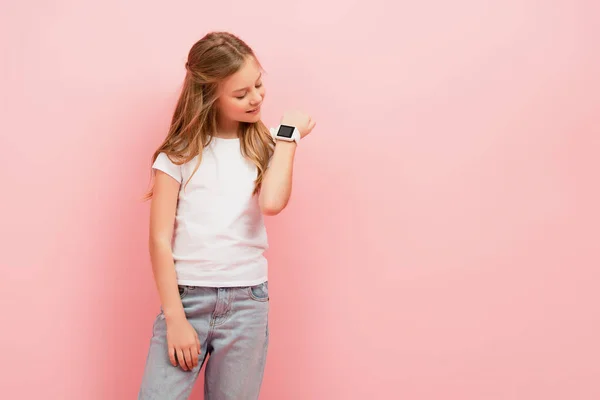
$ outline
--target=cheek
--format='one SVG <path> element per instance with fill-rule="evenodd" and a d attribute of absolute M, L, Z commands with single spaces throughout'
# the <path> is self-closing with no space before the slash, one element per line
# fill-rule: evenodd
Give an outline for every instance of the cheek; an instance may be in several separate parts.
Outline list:
<path fill-rule="evenodd" d="M 234 110 L 233 113 L 238 114 L 244 114 L 248 110 L 249 106 L 246 100 L 245 99 L 240 101 L 236 100 L 233 104 L 232 109 Z"/>
<path fill-rule="evenodd" d="M 230 99 L 220 102 L 220 109 L 223 114 L 229 116 L 233 116 L 241 112 L 245 112 L 246 108 L 244 106 L 242 101 L 235 99 Z"/>

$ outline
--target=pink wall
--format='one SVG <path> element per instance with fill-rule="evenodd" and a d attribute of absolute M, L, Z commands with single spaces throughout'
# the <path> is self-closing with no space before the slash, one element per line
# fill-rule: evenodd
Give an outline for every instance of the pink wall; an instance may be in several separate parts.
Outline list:
<path fill-rule="evenodd" d="M 298 151 L 293 201 L 284 214 L 268 221 L 271 245 L 271 346 L 262 400 L 398 399 L 423 400 L 600 399 L 599 224 L 599 150 L 600 58 L 598 45 L 600 8 L 594 1 L 453 1 L 340 3 L 316 1 L 194 2 L 137 1 L 63 2 L 2 2 L 2 33 L 0 179 L 2 183 L 0 285 L 2 307 L 0 393 L 7 399 L 94 400 L 135 399 L 158 301 L 152 280 L 146 246 L 148 206 L 137 201 L 147 187 L 150 155 L 165 133 L 184 70 L 183 63 L 190 45 L 208 30 L 223 29 L 238 33 L 255 48 L 269 74 L 265 121 L 274 125 L 284 109 L 296 106 L 313 113 L 319 125 Z"/>

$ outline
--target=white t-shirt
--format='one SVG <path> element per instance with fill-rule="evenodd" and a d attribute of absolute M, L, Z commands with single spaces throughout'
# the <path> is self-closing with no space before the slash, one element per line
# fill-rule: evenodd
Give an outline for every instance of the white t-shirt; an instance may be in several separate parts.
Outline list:
<path fill-rule="evenodd" d="M 152 167 L 166 173 L 181 183 L 176 214 L 172 247 L 178 284 L 183 285 L 217 287 L 251 286 L 266 282 L 268 273 L 267 259 L 262 255 L 268 247 L 267 236 L 262 214 L 258 204 L 258 196 L 253 196 L 254 182 L 257 176 L 257 167 L 241 155 L 239 139 L 225 139 L 213 137 L 211 143 L 204 149 L 200 165 L 186 187 L 186 184 L 196 165 L 197 157 L 184 165 L 175 165 L 163 152 L 159 155 Z"/>

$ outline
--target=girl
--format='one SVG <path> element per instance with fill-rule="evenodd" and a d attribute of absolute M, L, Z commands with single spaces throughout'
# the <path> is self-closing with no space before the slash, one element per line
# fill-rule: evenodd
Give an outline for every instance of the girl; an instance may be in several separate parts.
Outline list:
<path fill-rule="evenodd" d="M 187 399 L 206 359 L 204 392 L 206 400 L 257 400 L 262 381 L 268 342 L 268 311 L 269 307 L 267 263 L 263 253 L 267 248 L 267 237 L 262 215 L 277 215 L 286 205 L 290 197 L 294 156 L 299 139 L 309 134 L 316 123 L 302 112 L 285 112 L 279 130 L 270 132 L 261 121 L 261 109 L 265 95 L 261 66 L 251 48 L 235 35 L 214 31 L 195 43 L 189 52 L 182 92 L 178 100 L 167 137 L 153 156 L 154 186 L 146 198 L 151 199 L 149 246 L 153 273 L 161 303 L 161 310 L 154 323 L 150 346 L 138 399 L 147 400 Z"/>

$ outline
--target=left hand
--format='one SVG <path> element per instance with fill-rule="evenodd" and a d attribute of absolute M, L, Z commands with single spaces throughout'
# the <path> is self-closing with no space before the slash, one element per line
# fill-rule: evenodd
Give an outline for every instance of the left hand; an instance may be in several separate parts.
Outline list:
<path fill-rule="evenodd" d="M 283 116 L 280 123 L 282 124 L 294 126 L 298 129 L 302 138 L 308 135 L 312 130 L 315 127 L 316 123 L 308 114 L 298 111 L 286 111 Z"/>

